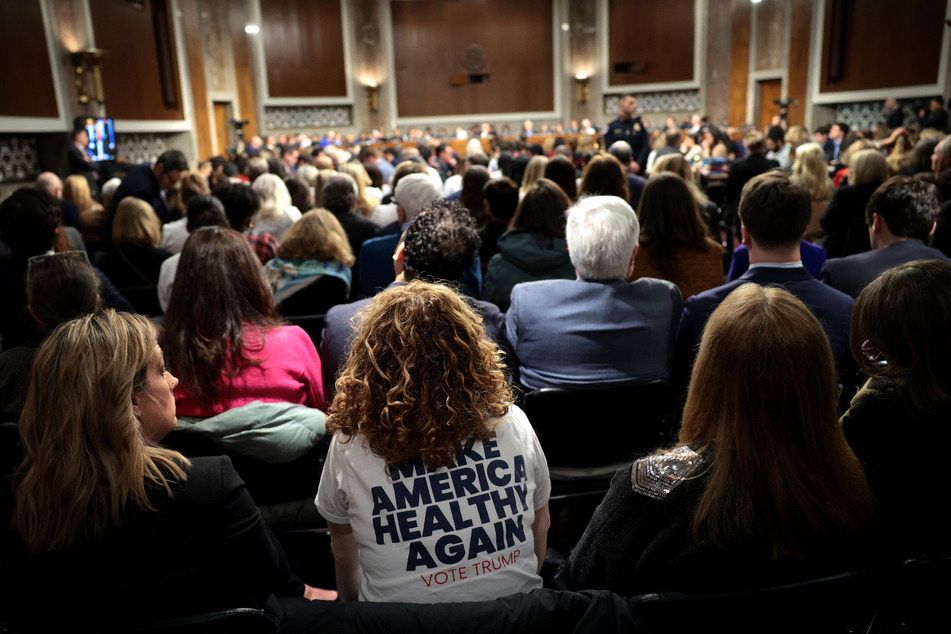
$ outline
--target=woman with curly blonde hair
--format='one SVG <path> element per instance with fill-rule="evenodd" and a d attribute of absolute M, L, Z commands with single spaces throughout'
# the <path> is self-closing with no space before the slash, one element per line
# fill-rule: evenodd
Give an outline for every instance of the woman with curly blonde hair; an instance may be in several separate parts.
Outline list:
<path fill-rule="evenodd" d="M 318 511 L 328 520 L 336 566 L 338 591 L 343 600 L 433 602 L 488 599 L 541 587 L 540 570 L 547 538 L 550 483 L 545 457 L 527 418 L 515 405 L 500 363 L 498 350 L 487 338 L 480 318 L 459 295 L 444 286 L 417 281 L 382 292 L 362 314 L 327 420 L 327 430 L 335 433 L 325 464 L 317 500 Z"/>

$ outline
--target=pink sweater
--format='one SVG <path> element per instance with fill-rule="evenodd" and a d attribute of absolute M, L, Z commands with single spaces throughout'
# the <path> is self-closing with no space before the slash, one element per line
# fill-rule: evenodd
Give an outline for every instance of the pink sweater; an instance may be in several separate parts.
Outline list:
<path fill-rule="evenodd" d="M 255 350 L 259 340 L 251 332 L 246 331 L 246 349 L 252 358 L 261 359 L 261 363 L 244 367 L 231 383 L 231 390 L 222 385 L 220 389 L 221 399 L 209 409 L 202 409 L 187 388 L 188 378 L 183 376 L 174 391 L 176 401 L 177 415 L 202 418 L 209 417 L 254 401 L 295 403 L 321 409 L 324 404 L 323 380 L 319 356 L 311 339 L 299 326 L 285 326 L 266 331 L 264 347 L 259 351 Z"/>

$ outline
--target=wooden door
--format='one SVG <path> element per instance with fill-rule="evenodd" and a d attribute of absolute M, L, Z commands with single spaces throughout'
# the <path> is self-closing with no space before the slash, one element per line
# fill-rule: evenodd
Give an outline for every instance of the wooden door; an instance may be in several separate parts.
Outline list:
<path fill-rule="evenodd" d="M 782 79 L 758 81 L 758 112 L 759 129 L 764 130 L 770 123 L 772 117 L 780 114 L 780 106 L 773 102 L 782 99 Z"/>
<path fill-rule="evenodd" d="M 231 138 L 231 102 L 213 102 L 216 137 L 215 153 L 227 157 L 227 148 L 232 145 Z"/>

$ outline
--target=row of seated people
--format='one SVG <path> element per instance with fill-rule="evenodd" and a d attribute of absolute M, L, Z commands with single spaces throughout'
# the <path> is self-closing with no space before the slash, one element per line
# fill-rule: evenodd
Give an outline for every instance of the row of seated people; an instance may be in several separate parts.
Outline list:
<path fill-rule="evenodd" d="M 601 201 L 601 206 L 605 208 L 610 209 L 611 207 L 610 201 Z M 633 214 L 630 213 L 630 209 L 628 207 L 626 211 L 624 211 L 622 207 L 620 212 L 622 215 L 626 212 L 629 218 L 633 217 Z M 599 201 L 593 199 L 589 199 L 589 201 L 587 201 L 592 203 L 592 207 L 596 208 L 600 205 L 597 204 Z M 206 262 L 210 260 L 216 259 L 218 258 L 207 258 L 198 261 L 202 261 Z M 245 245 L 245 241 L 240 241 L 235 244 L 239 244 L 243 246 Z M 632 250 L 631 257 L 632 261 L 636 252 Z M 765 183 L 769 183 L 771 179 L 763 179 L 764 184 Z M 628 235 L 624 237 L 629 240 L 630 236 L 630 231 L 627 231 Z M 634 245 L 636 250 L 637 239 L 635 238 L 633 242 Z M 629 224 L 632 224 L 636 227 L 636 220 L 633 224 L 629 220 Z M 224 232 L 224 235 L 236 235 L 234 234 L 229 234 L 228 232 Z M 797 216 L 797 220 L 801 218 L 802 214 L 799 214 L 799 216 Z M 785 184 L 781 181 L 779 181 L 780 186 Z M 752 219 L 753 215 L 754 214 L 748 214 Z M 424 217 L 429 214 L 423 214 L 423 218 Z M 628 242 L 628 246 L 630 246 L 631 242 Z M 803 205 L 799 205 L 800 208 Z M 253 262 L 253 258 L 252 260 L 248 260 Z M 268 326 L 264 326 L 265 329 Z M 205 232 L 203 233 L 207 233 L 209 232 Z M 221 233 L 223 232 L 219 232 L 217 233 Z M 579 211 L 581 211 L 580 208 Z M 244 250 L 247 251 L 247 249 Z M 741 214 L 742 216 L 742 211 Z M 744 218 L 746 217 L 745 215 Z M 233 270 L 232 273 L 234 272 Z"/>
<path fill-rule="evenodd" d="M 915 465 L 920 485 L 909 489 L 893 470 L 915 448 L 914 434 L 895 434 L 895 428 L 914 428 L 939 443 L 947 439 L 947 386 L 941 358 L 948 353 L 947 324 L 951 316 L 951 263 L 925 260 L 889 270 L 869 285 L 856 303 L 850 344 L 855 359 L 872 377 L 839 424 L 835 362 L 824 327 L 806 305 L 785 289 L 746 283 L 728 296 L 710 317 L 694 367 L 679 441 L 620 470 L 565 567 L 563 582 L 568 588 L 608 590 L 623 595 L 656 590 L 723 590 L 782 582 L 947 550 L 934 502 L 943 484 L 938 460 Z M 3 506 L 12 530 L 3 540 L 4 617 L 23 631 L 63 628 L 67 622 L 117 626 L 223 607 L 255 606 L 271 613 L 282 631 L 312 630 L 343 617 L 325 593 L 301 584 L 227 458 L 187 458 L 161 444 L 176 425 L 177 378 L 167 371 L 160 341 L 173 345 L 144 318 L 107 309 L 59 325 L 36 351 L 26 405 L 19 422 L 24 458 Z M 315 503 L 330 527 L 338 590 L 343 600 L 420 603 L 481 600 L 539 589 L 549 521 L 550 483 L 545 455 L 527 418 L 514 403 L 497 346 L 486 336 L 481 318 L 458 292 L 418 280 L 380 293 L 362 314 L 325 425 L 333 435 Z M 57 611 L 43 610 L 51 578 L 70 586 Z M 79 256 L 55 255 L 34 262 L 36 277 L 44 267 L 86 262 Z M 621 626 L 614 614 L 608 605 L 601 617 Z M 401 612 L 368 611 L 392 618 Z"/>
<path fill-rule="evenodd" d="M 500 253 L 491 257 L 481 306 L 490 334 L 510 353 L 526 387 L 605 386 L 670 378 L 672 358 L 674 373 L 684 380 L 707 313 L 738 283 L 750 279 L 796 284 L 823 320 L 838 358 L 847 361 L 847 323 L 851 300 L 819 284 L 807 275 L 767 272 L 769 262 L 794 264 L 802 250 L 791 236 L 805 232 L 800 227 L 809 200 L 802 188 L 775 174 L 746 205 L 743 215 L 754 266 L 723 287 L 717 264 L 720 248 L 706 235 L 689 182 L 658 169 L 650 180 L 637 210 L 644 225 L 622 221 L 633 216 L 628 206 L 601 212 L 605 222 L 584 222 L 602 233 L 575 237 L 576 258 L 569 257 L 563 219 L 571 200 L 554 182 L 542 178 L 526 191 L 514 214 L 513 227 L 499 241 L 518 241 L 563 259 L 557 274 L 518 267 Z M 356 197 L 348 176 L 331 176 L 321 192 L 330 211 L 316 210 L 289 227 L 280 257 L 268 260 L 264 269 L 279 302 L 295 313 L 322 313 L 351 294 L 354 235 L 345 235 L 352 222 L 366 219 L 351 211 Z M 856 258 L 829 261 L 824 267 L 826 280 L 852 297 L 882 270 L 906 260 L 944 257 L 923 245 L 934 217 L 937 199 L 919 180 L 899 179 L 882 187 L 867 215 L 876 250 Z M 194 255 L 169 318 L 188 345 L 235 336 L 221 323 L 258 323 L 274 306 L 258 298 L 259 308 L 249 309 L 241 302 L 220 302 L 211 309 L 202 305 L 211 299 L 204 286 L 209 283 L 226 297 L 268 293 L 253 282 L 258 274 L 252 265 L 235 282 L 233 256 L 217 277 L 204 267 L 218 247 Z M 217 189 L 217 197 L 196 197 L 186 220 L 186 228 L 233 225 L 229 217 L 253 218 L 257 194 L 245 185 L 229 184 Z M 397 225 L 405 228 L 438 193 L 425 174 L 397 173 Z M 331 386 L 351 329 L 339 316 L 353 315 L 358 305 L 331 310 L 322 348 L 322 370 L 311 373 Z M 389 269 L 391 281 L 403 266 L 401 237 L 396 233 L 369 241 L 363 271 Z M 515 289 L 518 283 L 552 277 L 573 278 L 576 272 L 585 280 L 645 280 L 636 284 L 530 285 Z M 489 210 L 513 204 L 515 196 L 510 183 L 500 179 L 485 186 Z M 415 257 L 439 241 L 439 227 L 431 227 L 411 240 Z M 197 377 L 218 375 L 229 355 L 212 349 Z M 222 402 L 211 408 L 186 406 L 187 415 L 207 417 L 232 409 L 236 402 Z M 575 218 L 596 213 L 601 203 L 589 197 L 575 209 Z M 469 226 L 462 248 L 466 254 L 476 251 L 480 239 Z M 594 175 L 596 163 L 618 169 L 618 162 L 609 156 L 591 161 L 586 176 Z M 296 394 L 292 402 L 321 406 L 322 399 Z M 455 271 L 438 275 L 438 279 L 460 280 Z M 582 293 L 586 296 L 563 302 L 560 295 Z M 663 287 L 654 280 L 665 277 L 676 284 Z M 168 261 L 174 279 L 179 259 Z M 700 244 L 693 259 L 688 241 Z M 543 317 L 558 313 L 554 327 Z M 643 349 L 640 355 L 626 355 L 626 349 Z M 211 385 L 213 381 L 195 378 L 196 385 Z M 515 306 L 508 307 L 509 299 L 521 297 Z M 619 238 L 616 245 L 605 239 L 608 235 Z M 591 252 L 598 261 L 583 261 Z M 639 290 L 653 283 L 654 292 Z M 626 242 L 636 246 L 628 256 Z M 394 272 L 392 252 L 398 250 Z M 515 252 L 531 253 L 529 246 Z M 9 372 L 22 379 L 24 372 Z"/>

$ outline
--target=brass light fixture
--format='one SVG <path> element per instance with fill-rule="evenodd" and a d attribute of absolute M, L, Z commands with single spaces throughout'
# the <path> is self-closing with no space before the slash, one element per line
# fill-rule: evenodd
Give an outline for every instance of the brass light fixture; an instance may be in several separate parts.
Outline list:
<path fill-rule="evenodd" d="M 576 90 L 576 99 L 579 104 L 586 104 L 588 101 L 590 96 L 589 77 L 587 74 L 581 73 L 575 74 Z"/>
<path fill-rule="evenodd" d="M 70 58 L 74 68 L 74 75 L 75 87 L 78 101 L 82 104 L 88 103 L 90 98 L 87 75 L 92 75 L 94 97 L 100 104 L 104 103 L 104 93 L 100 69 L 101 62 L 106 53 L 104 49 L 91 48 L 71 53 Z"/>
<path fill-rule="evenodd" d="M 365 82 L 366 98 L 366 105 L 369 112 L 375 113 L 379 111 L 379 85 L 375 82 Z"/>

